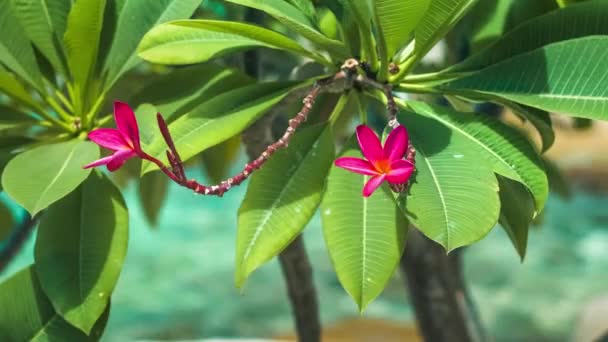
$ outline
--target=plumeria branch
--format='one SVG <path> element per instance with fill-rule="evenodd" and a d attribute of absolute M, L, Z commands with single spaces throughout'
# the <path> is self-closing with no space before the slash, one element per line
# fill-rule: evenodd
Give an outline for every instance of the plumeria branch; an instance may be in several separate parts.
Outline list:
<path fill-rule="evenodd" d="M 384 93 L 387 99 L 389 125 L 393 130 L 400 126 L 397 117 L 398 110 L 391 85 L 381 83 L 365 75 L 364 66 L 355 59 L 349 59 L 344 62 L 339 72 L 330 77 L 316 81 L 304 98 L 301 110 L 291 119 L 285 132 L 278 140 L 268 146 L 258 157 L 247 164 L 240 173 L 215 185 L 204 185 L 193 179 L 188 180 L 181 157 L 176 147 L 167 124 L 161 114 L 157 113 L 157 120 L 160 131 L 167 146 L 166 154 L 169 165 L 143 151 L 140 144 L 139 132 L 134 113 L 127 104 L 115 101 L 115 119 L 118 129 L 102 128 L 92 131 L 88 138 L 105 148 L 115 151 L 114 155 L 97 160 L 85 166 L 85 168 L 106 165 L 111 172 L 122 166 L 125 161 L 133 157 L 138 157 L 153 163 L 174 182 L 199 194 L 221 196 L 233 187 L 241 184 L 254 172 L 259 169 L 279 150 L 287 147 L 291 139 L 301 124 L 306 121 L 319 95 L 324 92 L 337 93 L 342 93 L 354 87 L 379 89 Z M 411 144 L 402 150 L 401 159 L 406 155 L 409 162 L 414 165 L 415 150 Z M 393 187 L 394 191 L 401 192 L 405 187 L 405 183 L 398 187 Z"/>

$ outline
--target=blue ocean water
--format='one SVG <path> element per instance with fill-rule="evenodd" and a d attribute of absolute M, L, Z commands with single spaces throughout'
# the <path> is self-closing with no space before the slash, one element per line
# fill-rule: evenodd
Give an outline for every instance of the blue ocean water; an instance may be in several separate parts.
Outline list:
<path fill-rule="evenodd" d="M 288 332 L 293 324 L 278 263 L 273 261 L 253 274 L 242 293 L 233 286 L 236 211 L 245 192 L 244 186 L 235 189 L 221 199 L 197 196 L 177 186 L 170 186 L 167 204 L 162 211 L 158 227 L 151 229 L 144 217 L 138 202 L 134 185 L 124 191 L 130 210 L 131 230 L 129 250 L 125 266 L 113 297 L 111 317 L 104 341 L 125 341 L 139 339 L 178 339 L 226 336 L 266 337 Z M 531 231 L 527 259 L 521 264 L 505 233 L 497 227 L 483 241 L 467 249 L 465 256 L 465 271 L 467 280 L 483 321 L 497 341 L 533 340 L 538 341 L 566 341 L 570 338 L 581 308 L 595 296 L 608 293 L 608 215 L 605 209 L 608 197 L 578 192 L 569 202 L 552 196 L 548 203 L 543 224 Z M 313 264 L 324 323 L 329 324 L 343 319 L 359 317 L 358 310 L 337 281 L 322 239 L 320 220 L 316 215 L 305 231 L 305 241 Z M 387 319 L 411 324 L 414 316 L 408 303 L 403 280 L 398 273 L 381 297 L 368 307 L 363 317 Z M 8 271 L 8 275 L 32 262 L 32 240 Z"/>

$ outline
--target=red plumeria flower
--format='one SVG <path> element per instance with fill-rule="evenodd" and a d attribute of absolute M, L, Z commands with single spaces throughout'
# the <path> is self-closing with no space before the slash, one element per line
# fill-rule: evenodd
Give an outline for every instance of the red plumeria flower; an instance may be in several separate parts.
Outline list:
<path fill-rule="evenodd" d="M 138 125 L 133 110 L 125 103 L 114 101 L 114 113 L 117 129 L 103 128 L 95 129 L 88 134 L 88 138 L 100 146 L 116 152 L 110 156 L 102 158 L 84 166 L 83 169 L 105 165 L 109 171 L 114 171 L 121 167 L 128 159 L 137 156 L 142 157 L 146 154 L 141 149 Z"/>
<path fill-rule="evenodd" d="M 407 151 L 409 140 L 408 133 L 404 126 L 400 125 L 391 131 L 383 147 L 378 137 L 374 131 L 365 125 L 359 125 L 356 130 L 357 137 L 362 153 L 366 159 L 347 157 L 338 158 L 335 162 L 336 166 L 340 167 L 353 172 L 365 175 L 372 176 L 363 188 L 363 196 L 368 197 L 385 181 L 398 185 L 407 183 L 415 168 L 411 162 L 403 159 Z"/>

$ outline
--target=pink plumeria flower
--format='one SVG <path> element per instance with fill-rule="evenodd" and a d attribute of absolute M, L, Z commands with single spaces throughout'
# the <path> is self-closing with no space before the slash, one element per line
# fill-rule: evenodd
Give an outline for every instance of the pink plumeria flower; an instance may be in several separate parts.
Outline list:
<path fill-rule="evenodd" d="M 415 168 L 411 162 L 403 159 L 408 149 L 409 139 L 407 131 L 404 126 L 400 125 L 391 131 L 383 147 L 378 137 L 374 131 L 365 125 L 359 125 L 356 130 L 357 138 L 363 155 L 366 159 L 350 157 L 345 157 L 339 158 L 335 161 L 335 165 L 350 171 L 364 175 L 372 176 L 363 188 L 363 197 L 369 197 L 385 180 L 392 184 L 398 185 L 407 183 Z"/>
<path fill-rule="evenodd" d="M 105 165 L 109 171 L 114 171 L 118 169 L 129 159 L 136 156 L 143 156 L 144 154 L 141 148 L 138 126 L 133 110 L 125 103 L 114 101 L 114 113 L 117 129 L 103 128 L 99 128 L 92 131 L 88 134 L 88 138 L 100 146 L 115 152 L 110 156 L 102 158 L 84 166 L 83 169 Z"/>

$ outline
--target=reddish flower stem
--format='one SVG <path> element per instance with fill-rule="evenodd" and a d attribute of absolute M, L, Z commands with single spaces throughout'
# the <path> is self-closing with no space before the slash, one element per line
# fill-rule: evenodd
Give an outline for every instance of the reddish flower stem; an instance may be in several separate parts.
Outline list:
<path fill-rule="evenodd" d="M 267 147 L 265 151 L 257 158 L 245 165 L 244 169 L 236 175 L 216 185 L 209 186 L 201 184 L 193 179 L 187 179 L 181 158 L 177 150 L 166 123 L 163 117 L 157 113 L 157 119 L 161 133 L 169 149 L 167 152 L 167 158 L 171 167 L 167 167 L 163 162 L 143 152 L 140 157 L 153 163 L 172 180 L 178 184 L 192 190 L 196 193 L 206 195 L 215 195 L 220 197 L 234 186 L 237 186 L 247 179 L 254 171 L 258 169 L 278 150 L 287 147 L 289 142 L 297 129 L 307 118 L 312 108 L 315 101 L 321 92 L 322 87 L 318 82 L 312 88 L 304 99 L 302 108 L 298 114 L 289 121 L 289 125 L 283 136 L 275 142 Z"/>

